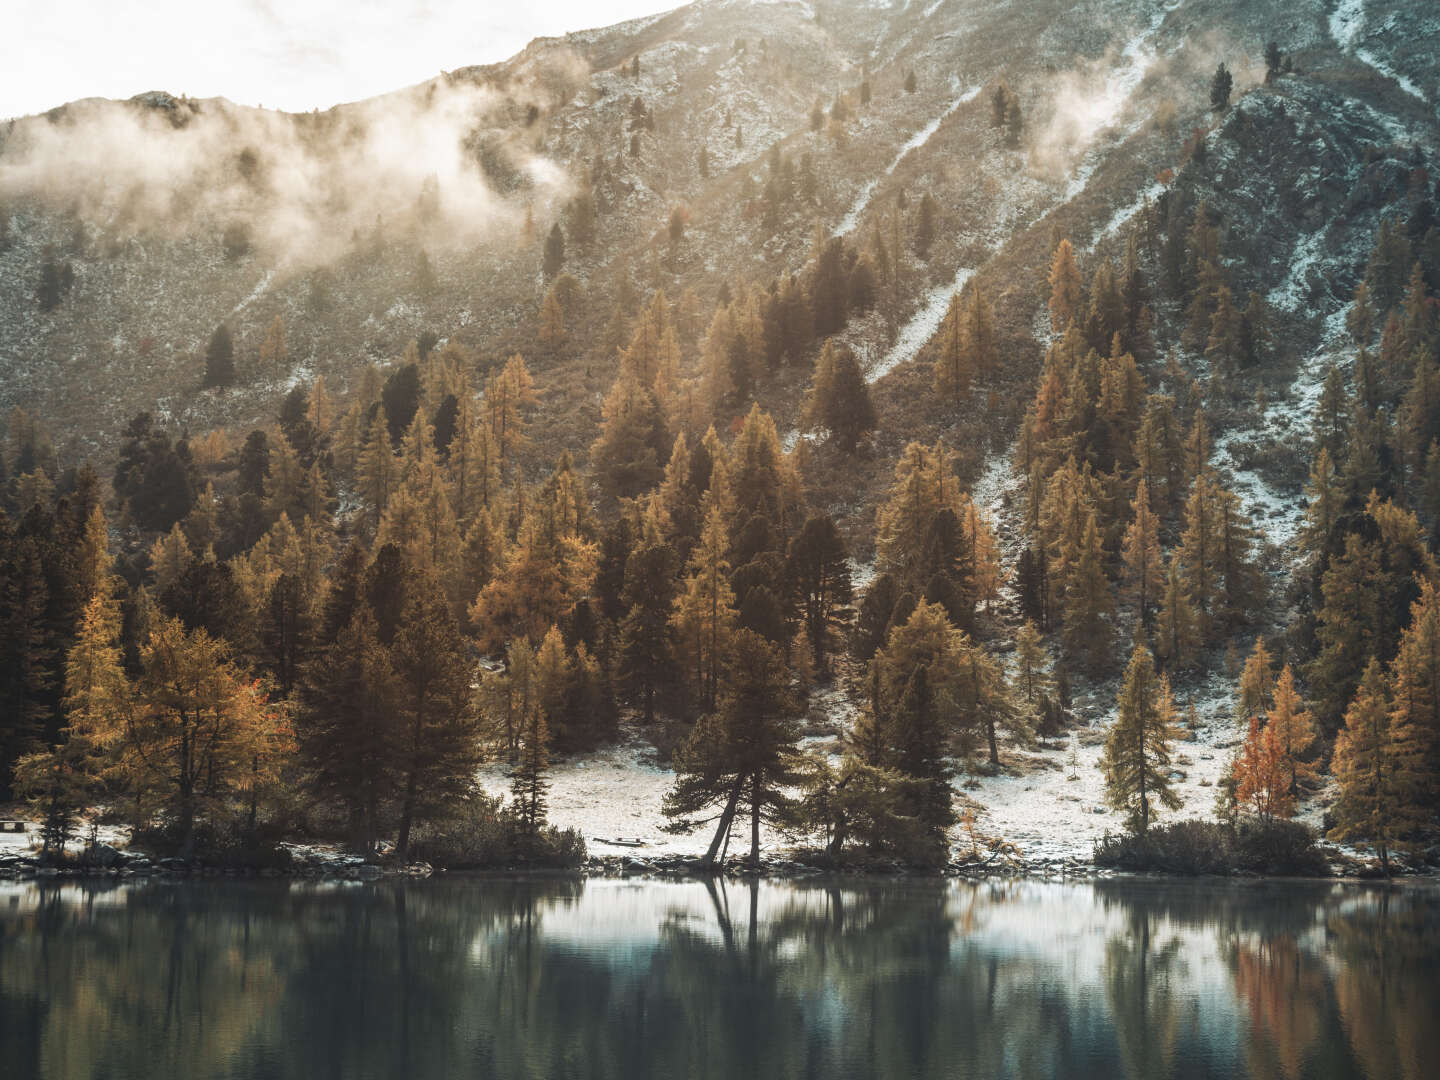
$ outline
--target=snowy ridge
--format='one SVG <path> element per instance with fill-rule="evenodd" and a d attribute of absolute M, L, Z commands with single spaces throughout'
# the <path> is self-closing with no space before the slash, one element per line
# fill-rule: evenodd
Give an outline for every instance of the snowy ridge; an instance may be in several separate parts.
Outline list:
<path fill-rule="evenodd" d="M 945 120 L 964 104 L 974 99 L 982 88 L 977 85 L 972 87 L 956 98 L 938 115 L 903 144 L 899 151 L 881 174 L 865 184 L 856 200 L 832 234 L 836 236 L 845 236 L 856 228 L 863 213 L 868 206 L 879 183 L 894 172 L 908 155 L 928 142 Z"/>

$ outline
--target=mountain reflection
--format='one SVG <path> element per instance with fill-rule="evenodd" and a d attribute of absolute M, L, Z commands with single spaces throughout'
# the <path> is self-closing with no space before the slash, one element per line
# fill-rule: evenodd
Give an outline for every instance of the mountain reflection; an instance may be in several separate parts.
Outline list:
<path fill-rule="evenodd" d="M 275 882 L 111 885 L 12 883 L 0 886 L 0 1054 L 9 1076 L 56 1078 L 195 1077 L 693 1077 L 698 1078 L 1102 1076 L 1426 1077 L 1440 1059 L 1439 896 L 1422 888 L 1364 889 L 1338 885 L 1121 882 L 1073 885 L 918 882 L 688 883 L 485 879 L 349 885 Z"/>

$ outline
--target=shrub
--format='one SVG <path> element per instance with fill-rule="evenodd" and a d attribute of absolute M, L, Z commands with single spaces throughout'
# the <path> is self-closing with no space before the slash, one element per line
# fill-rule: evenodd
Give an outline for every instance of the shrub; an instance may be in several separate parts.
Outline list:
<path fill-rule="evenodd" d="M 1241 821 L 1236 839 L 1236 859 L 1239 870 L 1269 874 L 1299 876 L 1329 876 L 1329 864 L 1322 852 L 1316 847 L 1316 836 L 1308 827 L 1298 822 L 1281 820 L 1266 822 L 1258 820 Z"/>
<path fill-rule="evenodd" d="M 1095 846 L 1094 861 L 1097 866 L 1133 871 L 1156 871 L 1193 876 L 1204 874 L 1227 874 L 1234 871 L 1229 849 L 1229 831 L 1221 824 L 1199 820 L 1189 820 L 1151 827 L 1143 834 L 1123 834 L 1113 837 L 1108 831 Z"/>
<path fill-rule="evenodd" d="M 274 831 L 265 827 L 255 834 L 239 823 L 219 823 L 203 821 L 195 824 L 193 858 L 208 866 L 253 870 L 270 869 L 283 870 L 290 867 L 292 859 L 288 850 L 277 845 Z M 158 856 L 174 856 L 182 854 L 182 832 L 177 822 L 165 821 L 150 827 L 136 830 L 132 836 L 132 846 Z"/>
<path fill-rule="evenodd" d="M 587 857 L 583 838 L 577 830 L 546 826 L 530 836 L 503 804 L 501 797 L 476 792 L 457 806 L 449 817 L 415 826 L 411 847 L 412 858 L 450 869 L 478 869 L 522 864 L 529 867 L 564 868 L 578 866 Z"/>
<path fill-rule="evenodd" d="M 1151 827 L 1145 834 L 1107 834 L 1095 845 L 1093 860 L 1096 866 L 1129 871 L 1154 871 L 1184 875 L 1252 873 L 1299 876 L 1326 876 L 1329 872 L 1328 861 L 1315 845 L 1315 834 L 1302 824 L 1293 821 L 1246 819 L 1234 830 L 1214 821 L 1190 820 Z"/>

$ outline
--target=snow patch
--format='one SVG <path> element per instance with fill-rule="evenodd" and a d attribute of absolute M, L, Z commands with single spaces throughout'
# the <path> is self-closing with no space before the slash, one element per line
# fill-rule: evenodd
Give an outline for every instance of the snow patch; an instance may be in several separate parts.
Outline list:
<path fill-rule="evenodd" d="M 1324 229 L 1300 238 L 1297 242 L 1285 280 L 1269 292 L 1267 298 L 1270 306 L 1297 313 L 1305 302 L 1309 274 L 1319 261 L 1324 235 Z"/>
<path fill-rule="evenodd" d="M 880 362 L 871 367 L 867 375 L 867 382 L 873 383 L 899 366 L 913 359 L 938 330 L 948 309 L 951 299 L 975 273 L 974 268 L 959 268 L 952 282 L 942 284 L 930 290 L 920 308 L 902 329 L 894 345 Z"/>
<path fill-rule="evenodd" d="M 832 235 L 842 237 L 855 229 L 863 212 L 868 206 L 879 183 L 894 172 L 908 155 L 925 144 L 936 133 L 943 122 L 964 104 L 974 99 L 982 88 L 977 85 L 967 90 L 955 99 L 929 123 L 917 132 L 906 142 L 880 175 L 865 184 L 855 202 L 839 224 Z"/>
<path fill-rule="evenodd" d="M 1106 224 L 1094 236 L 1089 244 L 1091 251 L 1104 240 L 1117 232 L 1143 209 L 1147 203 L 1157 199 L 1165 190 L 1165 185 L 1157 180 L 1144 189 L 1130 204 L 1117 210 Z"/>
<path fill-rule="evenodd" d="M 1365 38 L 1365 21 L 1364 0 L 1341 0 L 1328 20 L 1330 33 L 1340 50 L 1351 52 L 1356 58 L 1382 75 L 1393 81 L 1407 94 L 1428 105 L 1428 98 L 1418 85 L 1392 68 L 1374 53 L 1358 44 Z"/>
<path fill-rule="evenodd" d="M 272 269 L 266 271 L 261 280 L 252 291 L 232 309 L 231 317 L 238 314 L 267 291 L 275 276 L 276 271 Z"/>

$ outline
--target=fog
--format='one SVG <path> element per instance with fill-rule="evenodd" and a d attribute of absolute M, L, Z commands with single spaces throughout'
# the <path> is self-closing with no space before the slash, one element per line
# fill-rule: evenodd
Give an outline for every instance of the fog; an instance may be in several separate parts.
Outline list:
<path fill-rule="evenodd" d="M 436 244 L 472 244 L 501 229 L 518 227 L 529 207 L 540 221 L 570 195 L 570 179 L 540 146 L 543 112 L 564 100 L 586 74 L 582 61 L 564 49 L 523 69 L 504 90 L 466 76 L 442 77 L 414 89 L 322 112 L 291 114 L 233 105 L 222 99 L 195 101 L 154 94 L 126 103 L 91 98 L 14 124 L 0 138 L 0 197 L 15 204 L 38 199 L 52 209 L 75 212 L 112 235 L 196 229 L 242 238 L 280 264 L 329 260 L 375 228 L 421 230 Z"/>

